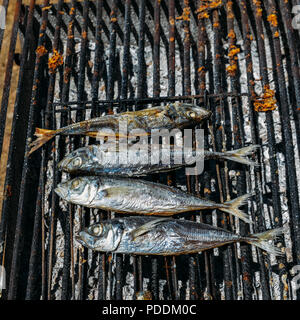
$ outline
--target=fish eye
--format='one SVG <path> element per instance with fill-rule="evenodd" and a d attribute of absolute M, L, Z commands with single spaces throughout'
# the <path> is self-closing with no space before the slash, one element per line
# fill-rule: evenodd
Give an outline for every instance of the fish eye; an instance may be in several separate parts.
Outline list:
<path fill-rule="evenodd" d="M 77 179 L 73 181 L 71 187 L 73 188 L 71 189 L 76 189 L 80 186 L 80 182 L 79 179 Z"/>
<path fill-rule="evenodd" d="M 189 116 L 192 118 L 196 118 L 196 113 L 192 111 L 190 113 L 189 111 Z"/>
<path fill-rule="evenodd" d="M 91 230 L 94 235 L 98 235 L 99 236 L 102 232 L 103 228 L 101 224 L 97 225 L 96 225 L 92 227 L 92 230 Z"/>
<path fill-rule="evenodd" d="M 79 157 L 75 158 L 72 162 L 73 166 L 78 167 L 82 164 L 82 159 Z"/>

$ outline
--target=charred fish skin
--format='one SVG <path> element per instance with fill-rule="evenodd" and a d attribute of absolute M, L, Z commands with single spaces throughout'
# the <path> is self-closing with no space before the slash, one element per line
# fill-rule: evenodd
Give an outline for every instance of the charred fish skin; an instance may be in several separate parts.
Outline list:
<path fill-rule="evenodd" d="M 257 246 L 275 255 L 284 255 L 279 249 L 269 244 L 268 241 L 273 239 L 283 233 L 282 227 L 259 234 L 251 235 L 245 237 L 220 228 L 205 224 L 184 220 L 165 218 L 143 217 L 132 217 L 126 218 L 117 218 L 99 223 L 82 230 L 76 238 L 81 244 L 93 250 L 126 254 L 153 255 L 176 255 L 200 252 L 209 249 L 218 247 L 230 243 L 243 241 Z"/>
<path fill-rule="evenodd" d="M 100 130 L 104 128 L 115 130 L 119 129 L 119 123 L 122 121 L 127 122 L 128 130 L 139 129 L 143 129 L 149 133 L 153 129 L 169 129 L 176 128 L 180 129 L 188 126 L 197 124 L 204 120 L 208 119 L 211 115 L 211 111 L 205 109 L 192 104 L 180 103 L 175 103 L 173 104 L 169 104 L 162 106 L 135 111 L 124 112 L 119 114 L 109 115 L 84 121 L 59 129 L 61 134 L 80 134 L 91 131 L 92 132 Z"/>
<path fill-rule="evenodd" d="M 131 213 L 149 215 L 159 215 L 168 216 L 183 212 L 210 209 L 219 209 L 225 212 L 229 212 L 248 223 L 251 222 L 247 214 L 238 209 L 242 205 L 243 205 L 252 194 L 247 194 L 243 196 L 222 204 L 216 203 L 185 192 L 179 189 L 165 185 L 149 181 L 138 179 L 103 176 L 82 176 L 59 184 L 55 190 L 60 197 L 69 202 L 87 207 L 104 209 L 122 213 Z"/>
<path fill-rule="evenodd" d="M 36 128 L 35 135 L 37 139 L 33 141 L 30 145 L 29 155 L 57 135 L 87 135 L 92 137 L 103 136 L 107 136 L 109 131 L 107 130 L 113 131 L 115 136 L 119 134 L 115 131 L 119 130 L 120 123 L 126 123 L 128 132 L 129 132 L 135 129 L 143 129 L 147 135 L 150 134 L 153 129 L 172 129 L 176 128 L 181 129 L 186 127 L 193 126 L 207 119 L 211 116 L 211 111 L 205 109 L 196 105 L 176 102 L 176 103 L 135 111 L 126 112 L 112 115 L 107 115 L 73 124 L 56 130 L 52 130 Z"/>
<path fill-rule="evenodd" d="M 252 154 L 259 146 L 255 145 L 232 151 L 226 152 L 217 152 L 205 150 L 201 152 L 193 149 L 192 152 L 186 152 L 181 148 L 153 147 L 152 145 L 138 148 L 128 147 L 125 152 L 119 149 L 119 145 L 90 145 L 78 149 L 69 154 L 58 164 L 58 168 L 69 173 L 76 173 L 98 175 L 108 175 L 128 177 L 137 176 L 144 176 L 151 173 L 166 172 L 186 166 L 191 166 L 197 161 L 212 159 L 224 159 L 234 161 L 248 165 L 257 166 L 258 164 L 246 158 L 246 156 Z M 121 159 L 125 154 L 126 162 Z"/>

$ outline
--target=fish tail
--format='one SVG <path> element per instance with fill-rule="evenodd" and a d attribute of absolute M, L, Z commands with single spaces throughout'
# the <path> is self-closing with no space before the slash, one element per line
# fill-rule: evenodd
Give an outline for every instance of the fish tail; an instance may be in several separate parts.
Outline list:
<path fill-rule="evenodd" d="M 247 242 L 260 248 L 266 251 L 271 254 L 273 254 L 277 256 L 283 256 L 286 254 L 281 251 L 281 249 L 276 247 L 275 245 L 268 243 L 268 241 L 276 239 L 279 236 L 284 233 L 284 228 L 280 227 L 282 228 L 277 228 L 260 233 L 253 234 L 250 238 L 251 239 L 246 240 Z"/>
<path fill-rule="evenodd" d="M 242 220 L 247 223 L 254 223 L 249 220 L 249 215 L 239 209 L 240 206 L 244 205 L 247 201 L 249 197 L 253 195 L 252 193 L 249 193 L 244 195 L 230 201 L 225 202 L 223 205 L 223 206 L 218 207 L 220 210 L 225 212 L 230 213 L 234 215 Z"/>
<path fill-rule="evenodd" d="M 224 159 L 229 160 L 248 165 L 253 166 L 260 166 L 260 164 L 255 162 L 255 161 L 250 160 L 245 156 L 251 155 L 254 151 L 260 147 L 260 145 L 253 145 L 251 146 L 245 147 L 240 149 L 229 151 L 224 152 L 222 156 L 220 156 Z"/>
<path fill-rule="evenodd" d="M 35 134 L 34 135 L 38 138 L 29 145 L 30 149 L 28 153 L 28 156 L 32 153 L 38 149 L 57 134 L 57 130 L 50 130 L 46 129 L 36 128 Z"/>

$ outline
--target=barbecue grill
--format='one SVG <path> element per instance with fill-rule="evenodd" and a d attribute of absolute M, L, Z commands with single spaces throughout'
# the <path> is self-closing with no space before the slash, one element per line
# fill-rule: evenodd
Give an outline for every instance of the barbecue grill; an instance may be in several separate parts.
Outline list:
<path fill-rule="evenodd" d="M 2 97 L 0 124 L 0 148 L 2 148 L 16 41 L 18 34 L 22 40 L 19 77 L 15 101 L 0 223 L 1 261 L 6 271 L 6 290 L 2 290 L 2 299 L 54 300 L 63 299 L 134 299 L 138 297 L 155 299 L 189 299 L 193 300 L 230 299 L 297 299 L 299 292 L 294 280 L 300 260 L 299 174 L 300 116 L 299 34 L 292 26 L 292 7 L 297 1 L 225 0 L 221 1 L 137 0 L 57 1 L 53 5 L 47 0 L 40 6 L 33 0 L 28 5 L 17 0 Z M 252 168 L 233 163 L 212 161 L 206 162 L 204 172 L 198 176 L 185 176 L 184 169 L 169 173 L 150 175 L 149 179 L 174 186 L 219 202 L 223 202 L 249 192 L 254 194 L 246 207 L 254 223 L 250 226 L 224 213 L 213 211 L 181 214 L 176 217 L 213 224 L 243 234 L 284 226 L 285 234 L 275 242 L 278 247 L 286 247 L 285 258 L 271 256 L 247 244 L 234 244 L 196 254 L 169 257 L 133 256 L 99 253 L 81 247 L 73 237 L 83 227 L 118 214 L 67 204 L 53 192 L 56 184 L 69 176 L 57 170 L 57 163 L 68 153 L 83 145 L 96 143 L 94 138 L 59 136 L 29 156 L 26 155 L 36 127 L 54 129 L 76 122 L 114 112 L 138 109 L 176 101 L 195 103 L 210 109 L 213 117 L 203 127 L 205 131 L 205 148 L 218 151 L 235 149 L 252 144 L 261 144 L 261 149 L 253 157 L 261 166 Z M 7 8 L 8 0 L 2 4 Z"/>

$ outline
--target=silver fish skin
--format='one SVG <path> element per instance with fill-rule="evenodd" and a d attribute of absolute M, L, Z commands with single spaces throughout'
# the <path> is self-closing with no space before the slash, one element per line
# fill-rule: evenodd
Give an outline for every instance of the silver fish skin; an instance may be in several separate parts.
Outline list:
<path fill-rule="evenodd" d="M 107 220 L 84 229 L 76 236 L 76 240 L 85 246 L 93 250 L 104 252 L 110 252 L 126 254 L 151 255 L 175 255 L 200 252 L 205 250 L 222 246 L 229 243 L 238 242 L 247 242 L 263 249 L 270 253 L 277 255 L 283 255 L 282 251 L 267 242 L 273 239 L 283 232 L 282 228 L 267 231 L 263 233 L 251 235 L 244 237 L 226 230 L 206 224 L 183 220 L 166 218 L 144 217 L 130 217 L 126 218 L 118 218 Z"/>
<path fill-rule="evenodd" d="M 179 189 L 158 183 L 144 180 L 119 177 L 99 176 L 80 176 L 70 180 L 59 184 L 55 190 L 60 197 L 69 202 L 80 205 L 93 208 L 99 208 L 116 212 L 125 213 L 131 213 L 147 215 L 157 215 L 168 216 L 183 212 L 210 209 L 219 209 L 224 212 L 231 213 L 246 222 L 251 223 L 247 214 L 238 209 L 245 203 L 252 194 L 247 194 L 222 204 L 207 200 L 183 191 Z"/>
<path fill-rule="evenodd" d="M 196 105 L 176 102 L 161 106 L 136 111 L 125 112 L 118 114 L 107 115 L 100 117 L 91 119 L 76 123 L 54 130 L 36 128 L 35 135 L 38 138 L 30 144 L 30 148 L 29 155 L 57 135 L 85 135 L 93 137 L 107 136 L 109 131 L 107 130 L 113 131 L 118 135 L 119 126 L 121 122 L 127 124 L 127 129 L 128 133 L 135 129 L 140 129 L 145 130 L 146 134 L 150 134 L 152 130 L 168 129 L 168 130 L 176 128 L 180 129 L 195 125 L 207 119 L 211 116 L 211 111 L 205 109 Z"/>
<path fill-rule="evenodd" d="M 152 145 L 140 145 L 137 149 L 136 145 L 127 147 L 126 151 L 120 150 L 119 145 L 92 145 L 83 147 L 76 150 L 67 155 L 63 160 L 58 163 L 58 168 L 69 173 L 76 173 L 98 175 L 110 175 L 127 177 L 136 176 L 144 176 L 151 173 L 165 172 L 187 166 L 193 165 L 198 161 L 212 159 L 217 159 L 230 160 L 252 166 L 260 165 L 245 157 L 253 153 L 252 152 L 261 146 L 256 145 L 245 147 L 241 149 L 225 152 L 217 152 L 206 150 L 191 150 L 185 154 L 183 148 L 178 148 L 156 147 Z M 126 161 L 122 161 L 123 157 Z"/>

